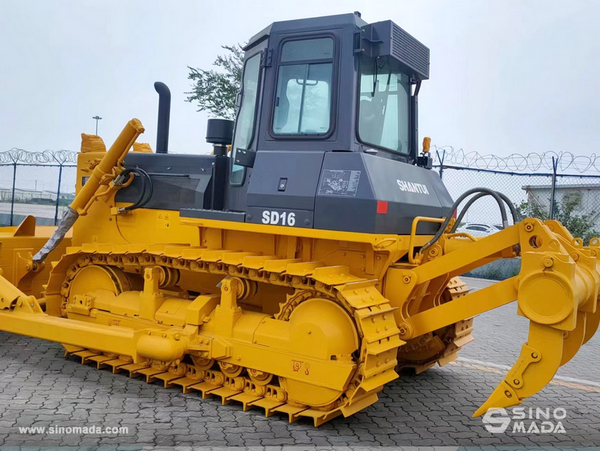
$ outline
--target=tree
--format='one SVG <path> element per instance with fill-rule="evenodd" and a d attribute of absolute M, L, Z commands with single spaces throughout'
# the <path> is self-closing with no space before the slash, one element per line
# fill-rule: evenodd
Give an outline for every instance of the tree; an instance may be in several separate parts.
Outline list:
<path fill-rule="evenodd" d="M 192 80 L 192 91 L 188 92 L 187 102 L 197 102 L 200 111 L 207 111 L 218 117 L 229 119 L 235 119 L 237 93 L 240 91 L 243 66 L 244 53 L 240 44 L 232 46 L 221 46 L 230 53 L 223 55 L 219 55 L 212 65 L 221 70 L 206 70 L 189 67 L 190 71 L 188 79 Z"/>
<path fill-rule="evenodd" d="M 579 192 L 568 195 L 565 195 L 560 203 L 555 200 L 554 211 L 554 219 L 558 221 L 569 230 L 573 237 L 582 238 L 585 244 L 589 244 L 590 238 L 600 236 L 600 233 L 595 229 L 594 218 L 594 214 L 578 214 L 574 212 L 582 204 L 582 194 Z M 550 213 L 546 207 L 542 207 L 536 203 L 528 201 L 524 201 L 517 207 L 520 214 L 524 217 L 534 217 L 542 220 L 546 220 L 550 219 Z"/>

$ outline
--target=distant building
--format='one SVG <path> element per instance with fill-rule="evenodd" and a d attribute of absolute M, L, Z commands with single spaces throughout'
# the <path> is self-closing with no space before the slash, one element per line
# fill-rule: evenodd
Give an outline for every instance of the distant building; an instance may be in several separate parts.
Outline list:
<path fill-rule="evenodd" d="M 573 212 L 578 215 L 591 215 L 592 222 L 598 228 L 600 228 L 600 184 L 579 184 L 561 185 L 557 184 L 555 192 L 555 205 L 563 205 L 570 200 L 578 202 Z M 550 211 L 551 194 L 552 190 L 551 185 L 526 185 L 521 188 L 526 191 L 528 203 L 532 206 L 535 206 L 545 211 Z"/>

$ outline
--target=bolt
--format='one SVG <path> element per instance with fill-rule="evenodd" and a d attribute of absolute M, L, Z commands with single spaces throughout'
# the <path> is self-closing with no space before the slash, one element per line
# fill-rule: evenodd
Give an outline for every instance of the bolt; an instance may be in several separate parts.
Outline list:
<path fill-rule="evenodd" d="M 518 379 L 514 379 L 513 382 L 515 385 L 520 385 L 520 380 Z"/>
<path fill-rule="evenodd" d="M 579 255 L 578 253 L 574 253 L 570 256 L 572 257 L 574 261 L 578 261 L 579 259 Z"/>
<path fill-rule="evenodd" d="M 512 393 L 510 391 L 506 390 L 505 393 L 504 393 L 507 398 L 512 398 Z"/>
<path fill-rule="evenodd" d="M 544 258 L 542 263 L 545 268 L 550 268 L 554 265 L 554 261 L 553 257 L 549 256 L 548 256 Z"/>
<path fill-rule="evenodd" d="M 537 359 L 538 358 L 538 354 L 535 352 L 534 351 L 531 355 L 531 356 L 533 359 Z"/>
<path fill-rule="evenodd" d="M 405 275 L 403 279 L 403 281 L 405 284 L 409 284 L 411 280 L 411 277 L 407 275 Z"/>
<path fill-rule="evenodd" d="M 534 225 L 530 223 L 526 223 L 525 226 L 525 230 L 528 232 L 532 232 L 534 229 Z"/>

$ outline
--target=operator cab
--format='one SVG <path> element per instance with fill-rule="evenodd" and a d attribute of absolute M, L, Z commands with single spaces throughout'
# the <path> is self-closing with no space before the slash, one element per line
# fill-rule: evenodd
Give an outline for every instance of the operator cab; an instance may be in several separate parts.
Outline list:
<path fill-rule="evenodd" d="M 207 140 L 215 145 L 214 156 L 173 156 L 159 160 L 157 155 L 127 157 L 126 164 L 141 164 L 149 172 L 160 172 L 161 191 L 170 193 L 161 200 L 149 199 L 145 208 L 164 208 L 166 203 L 186 217 L 282 226 L 370 233 L 409 234 L 414 216 L 443 217 L 453 202 L 436 172 L 429 171 L 431 160 L 427 155 L 418 156 L 417 100 L 421 82 L 429 77 L 429 49 L 391 21 L 368 24 L 357 13 L 273 23 L 250 39 L 245 48 L 243 74 L 237 102 L 237 115 L 232 135 L 226 121 L 210 120 Z M 123 199 L 133 201 L 141 195 L 132 188 L 118 195 Z M 427 234 L 435 233 L 436 224 L 423 224 L 417 232 Z M 185 177 L 165 176 L 165 168 L 179 168 Z M 229 154 L 224 150 L 227 143 L 232 145 Z"/>
<path fill-rule="evenodd" d="M 418 87 L 421 81 L 429 77 L 429 50 L 390 20 L 368 25 L 357 13 L 334 16 L 279 22 L 274 23 L 253 37 L 245 48 L 244 70 L 233 147 L 233 160 L 242 163 L 232 165 L 231 180 L 234 185 L 243 183 L 245 172 L 244 166 L 251 164 L 256 151 L 283 150 L 372 152 L 384 157 L 411 163 L 417 159 L 417 118 L 416 111 Z"/>

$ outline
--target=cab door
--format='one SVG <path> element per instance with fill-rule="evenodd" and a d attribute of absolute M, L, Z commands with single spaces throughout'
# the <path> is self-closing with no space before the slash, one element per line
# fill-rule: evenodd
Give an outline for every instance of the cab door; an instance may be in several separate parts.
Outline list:
<path fill-rule="evenodd" d="M 252 172 L 251 168 L 241 166 L 234 163 L 236 154 L 242 150 L 256 152 L 258 140 L 260 111 L 262 104 L 263 87 L 264 83 L 265 61 L 264 57 L 269 40 L 265 40 L 250 49 L 246 49 L 241 87 L 241 91 L 238 95 L 238 106 L 229 169 L 229 179 L 227 189 L 225 209 L 236 211 L 246 211 L 246 199 L 248 183 Z"/>

